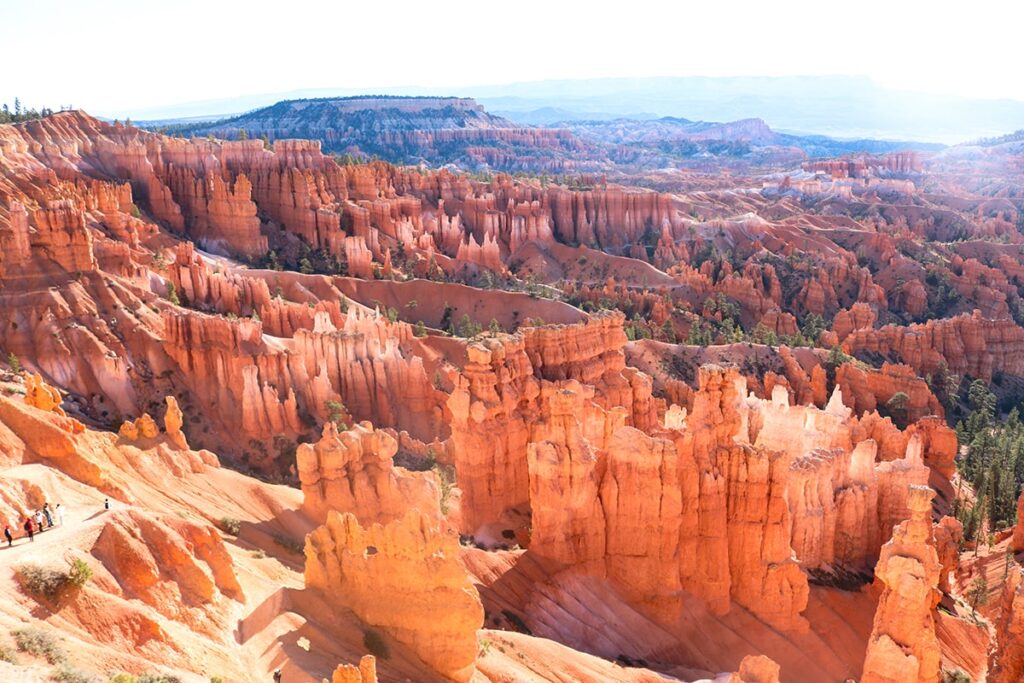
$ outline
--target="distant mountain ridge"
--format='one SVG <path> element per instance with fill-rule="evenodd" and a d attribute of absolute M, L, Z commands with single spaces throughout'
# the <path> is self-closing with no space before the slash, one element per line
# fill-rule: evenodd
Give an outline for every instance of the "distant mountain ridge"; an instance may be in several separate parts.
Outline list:
<path fill-rule="evenodd" d="M 858 152 L 887 152 L 905 149 L 934 149 L 940 146 L 888 141 L 839 141 L 820 136 L 800 136 L 776 132 L 762 119 L 755 117 L 726 122 L 695 121 L 675 116 L 641 120 L 626 118 L 590 121 L 563 121 L 550 126 L 531 126 L 494 115 L 472 98 L 430 96 L 410 97 L 368 96 L 286 100 L 243 114 L 215 121 L 187 121 L 171 126 L 151 124 L 147 127 L 185 135 L 212 135 L 226 139 L 244 137 L 268 139 L 305 138 L 319 140 L 325 152 L 360 157 L 377 157 L 400 164 L 455 165 L 468 170 L 566 174 L 582 172 L 637 171 L 703 163 L 710 158 L 723 158 L 740 165 L 767 166 L 796 163 L 808 157 Z"/>
<path fill-rule="evenodd" d="M 883 86 L 864 77 L 838 76 L 752 77 L 669 77 L 557 80 L 443 88 L 448 93 L 473 98 L 491 113 L 522 124 L 549 126 L 563 120 L 654 119 L 667 116 L 710 121 L 731 121 L 758 116 L 774 129 L 845 139 L 911 140 L 949 144 L 998 136 L 1024 127 L 1024 101 L 1006 99 L 990 100 L 903 91 Z M 365 95 L 365 91 L 348 88 L 319 88 L 260 94 L 105 113 L 109 118 L 131 116 L 135 121 L 219 115 L 252 110 L 284 100 Z M 436 96 L 437 87 L 407 86 L 378 89 L 382 94 L 392 96 Z"/>
<path fill-rule="evenodd" d="M 600 153 L 586 148 L 580 140 L 565 130 L 533 128 L 492 115 L 471 98 L 438 97 L 362 96 L 289 100 L 226 119 L 170 127 L 168 132 L 203 135 L 210 134 L 221 138 L 264 137 L 270 141 L 287 138 L 319 139 L 325 152 L 366 157 L 377 157 L 397 163 L 412 164 L 425 162 L 433 166 L 453 164 L 468 168 L 496 168 L 509 171 L 525 170 L 558 173 L 591 169 L 596 163 L 580 165 L 580 160 L 592 160 Z"/>

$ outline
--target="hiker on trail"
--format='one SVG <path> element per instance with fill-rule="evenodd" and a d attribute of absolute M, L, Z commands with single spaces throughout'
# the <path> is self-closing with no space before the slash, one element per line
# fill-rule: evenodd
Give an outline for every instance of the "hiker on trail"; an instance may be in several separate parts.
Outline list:
<path fill-rule="evenodd" d="M 35 529 L 34 524 L 32 518 L 27 516 L 24 523 L 23 527 L 31 541 L 34 541 L 34 533 Z"/>
<path fill-rule="evenodd" d="M 43 514 L 41 510 L 37 510 L 34 517 L 35 531 L 41 532 L 44 528 L 43 524 L 44 520 Z"/>
<path fill-rule="evenodd" d="M 281 683 L 282 679 L 282 674 L 280 669 L 277 670 L 273 672 L 273 679 L 274 683 Z"/>
<path fill-rule="evenodd" d="M 47 502 L 44 502 L 43 510 L 42 511 L 45 517 L 47 524 L 47 528 L 51 528 L 54 526 L 53 522 L 53 518 Z"/>
<path fill-rule="evenodd" d="M 109 498 L 105 498 L 104 506 L 105 510 L 110 510 L 110 503 Z"/>
<path fill-rule="evenodd" d="M 56 514 L 57 518 L 57 522 L 59 526 L 64 526 L 64 521 L 65 509 L 61 503 L 57 503 L 55 509 Z"/>
<path fill-rule="evenodd" d="M 4 535 L 9 547 L 13 546 L 13 537 L 9 525 L 5 523 L 4 531 Z"/>

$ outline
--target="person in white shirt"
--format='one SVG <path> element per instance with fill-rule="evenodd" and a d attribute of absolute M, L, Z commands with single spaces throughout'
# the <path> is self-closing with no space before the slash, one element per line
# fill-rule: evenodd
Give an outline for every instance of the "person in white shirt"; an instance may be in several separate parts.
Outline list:
<path fill-rule="evenodd" d="M 63 526 L 64 522 L 65 509 L 61 503 L 57 503 L 55 509 L 57 520 L 58 526 Z"/>

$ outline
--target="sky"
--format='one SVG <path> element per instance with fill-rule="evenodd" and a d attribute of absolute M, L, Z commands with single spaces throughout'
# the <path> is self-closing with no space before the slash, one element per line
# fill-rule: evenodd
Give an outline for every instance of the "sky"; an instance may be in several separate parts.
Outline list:
<path fill-rule="evenodd" d="M 457 94 L 458 87 L 549 79 L 609 77 L 859 75 L 894 88 L 951 95 L 1024 100 L 1024 77 L 1017 33 L 1024 22 L 1024 3 L 1012 0 L 959 2 L 904 0 L 844 2 L 809 1 L 629 0 L 624 2 L 440 0 L 436 1 L 190 0 L 159 2 L 144 0 L 0 0 L 0 42 L 5 56 L 0 78 L 0 102 L 12 103 L 16 96 L 29 107 L 72 105 L 95 114 L 112 116 L 171 104 L 310 88 L 382 88 L 413 85 L 435 87 L 439 94 Z"/>

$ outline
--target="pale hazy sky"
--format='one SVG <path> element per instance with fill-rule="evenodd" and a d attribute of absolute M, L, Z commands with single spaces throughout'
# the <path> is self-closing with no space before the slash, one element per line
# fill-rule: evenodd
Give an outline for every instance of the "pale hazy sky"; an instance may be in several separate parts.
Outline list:
<path fill-rule="evenodd" d="M 560 2 L 556 0 L 440 1 L 186 0 L 155 2 L 143 0 L 0 0 L 0 43 L 4 64 L 0 74 L 0 101 L 12 102 L 15 96 L 35 107 L 72 103 L 97 114 L 194 101 L 320 87 L 373 88 L 414 85 L 445 88 L 559 78 L 766 75 L 863 75 L 889 86 L 944 94 L 1024 99 L 1024 57 L 1019 48 L 1024 2 L 977 0 L 955 2 L 906 0 L 818 1 L 678 1 Z"/>

